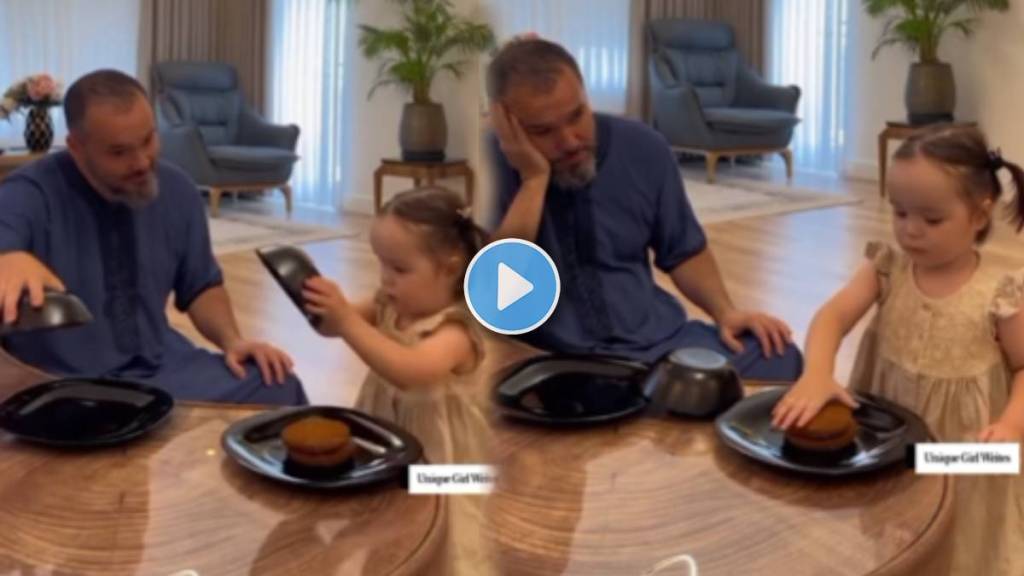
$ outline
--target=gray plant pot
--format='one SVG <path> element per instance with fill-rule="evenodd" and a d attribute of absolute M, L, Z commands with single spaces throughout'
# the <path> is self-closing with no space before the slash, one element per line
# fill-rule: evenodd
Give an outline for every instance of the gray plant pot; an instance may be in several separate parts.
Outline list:
<path fill-rule="evenodd" d="M 911 67 L 908 75 L 905 92 L 905 102 L 908 114 L 908 121 L 912 124 L 926 124 L 938 122 L 952 122 L 956 103 L 956 89 L 952 67 L 946 63 L 915 63 Z"/>
<path fill-rule="evenodd" d="M 439 162 L 445 160 L 445 151 L 447 140 L 447 132 L 446 121 L 443 107 L 436 103 L 421 104 L 415 103 L 406 103 L 403 109 L 399 137 L 403 161 Z"/>

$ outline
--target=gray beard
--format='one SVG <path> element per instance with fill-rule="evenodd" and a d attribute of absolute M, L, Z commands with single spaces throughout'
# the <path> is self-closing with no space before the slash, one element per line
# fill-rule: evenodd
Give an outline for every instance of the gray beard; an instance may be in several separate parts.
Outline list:
<path fill-rule="evenodd" d="M 126 206 L 132 209 L 140 209 L 152 203 L 159 195 L 159 189 L 158 180 L 155 174 L 150 174 L 149 179 L 149 183 L 144 189 L 138 190 L 127 191 L 123 189 L 106 189 L 101 191 L 101 195 L 110 202 Z"/>
<path fill-rule="evenodd" d="M 587 187 L 593 180 L 596 175 L 596 159 L 592 156 L 590 159 L 574 169 L 568 170 L 555 170 L 552 176 L 555 183 L 559 188 L 567 190 L 580 190 Z"/>

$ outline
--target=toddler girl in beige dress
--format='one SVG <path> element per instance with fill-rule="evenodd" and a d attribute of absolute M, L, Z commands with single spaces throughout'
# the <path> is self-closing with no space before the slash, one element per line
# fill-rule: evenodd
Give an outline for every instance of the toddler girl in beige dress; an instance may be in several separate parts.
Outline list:
<path fill-rule="evenodd" d="M 466 308 L 461 290 L 468 262 L 483 245 L 485 234 L 471 219 L 459 198 L 445 189 L 427 187 L 400 193 L 384 206 L 371 227 L 370 243 L 381 264 L 381 285 L 374 300 L 350 304 L 336 284 L 322 276 L 308 281 L 304 295 L 309 311 L 322 317 L 318 328 L 323 335 L 343 338 L 371 369 L 357 399 L 356 408 L 400 425 L 421 440 L 428 464 L 488 464 L 490 431 L 480 406 L 482 380 L 479 374 L 484 352 L 481 328 Z M 492 571 L 491 560 L 482 539 L 482 497 L 473 495 L 448 495 L 448 542 L 444 572 L 451 574 L 486 574 Z"/>
<path fill-rule="evenodd" d="M 851 376 L 851 389 L 883 396 L 919 414 L 939 442 L 1020 442 L 1024 436 L 1024 313 L 1024 272 L 1001 273 L 976 250 L 990 232 L 992 216 L 1002 191 L 999 173 L 1009 171 L 1017 192 L 1010 208 L 1019 228 L 1024 219 L 1024 171 L 989 149 L 984 137 L 978 130 L 938 127 L 910 139 L 897 151 L 887 184 L 893 211 L 894 232 L 900 249 L 877 243 L 868 244 L 867 261 L 847 284 L 815 316 L 806 341 L 806 372 L 774 409 L 774 423 L 782 429 L 807 422 L 832 398 L 856 407 L 855 398 L 832 378 L 834 359 L 842 338 L 875 305 L 878 311 L 863 337 Z M 1024 487 L 1020 476 L 957 476 L 952 547 L 952 574 L 1018 576 L 1024 574 Z"/>

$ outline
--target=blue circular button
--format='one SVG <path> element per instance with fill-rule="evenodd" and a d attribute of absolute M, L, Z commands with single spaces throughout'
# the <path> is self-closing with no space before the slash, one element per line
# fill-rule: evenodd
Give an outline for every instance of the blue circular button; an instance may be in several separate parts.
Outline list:
<path fill-rule="evenodd" d="M 478 252 L 469 264 L 464 283 L 464 291 L 469 309 L 480 323 L 494 332 L 509 335 L 521 334 L 534 330 L 545 322 L 555 310 L 560 292 L 560 279 L 553 261 L 545 251 L 533 243 L 518 239 L 505 239 L 491 243 Z"/>

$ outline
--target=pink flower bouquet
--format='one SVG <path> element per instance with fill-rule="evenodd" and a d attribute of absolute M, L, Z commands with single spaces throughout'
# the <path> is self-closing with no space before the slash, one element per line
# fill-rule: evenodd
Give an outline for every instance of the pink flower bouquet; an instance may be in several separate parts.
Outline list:
<path fill-rule="evenodd" d="M 0 99 L 0 119 L 8 119 L 13 113 L 22 109 L 38 107 L 47 108 L 60 105 L 62 100 L 61 86 L 49 74 L 37 74 L 23 79 L 9 87 Z"/>

